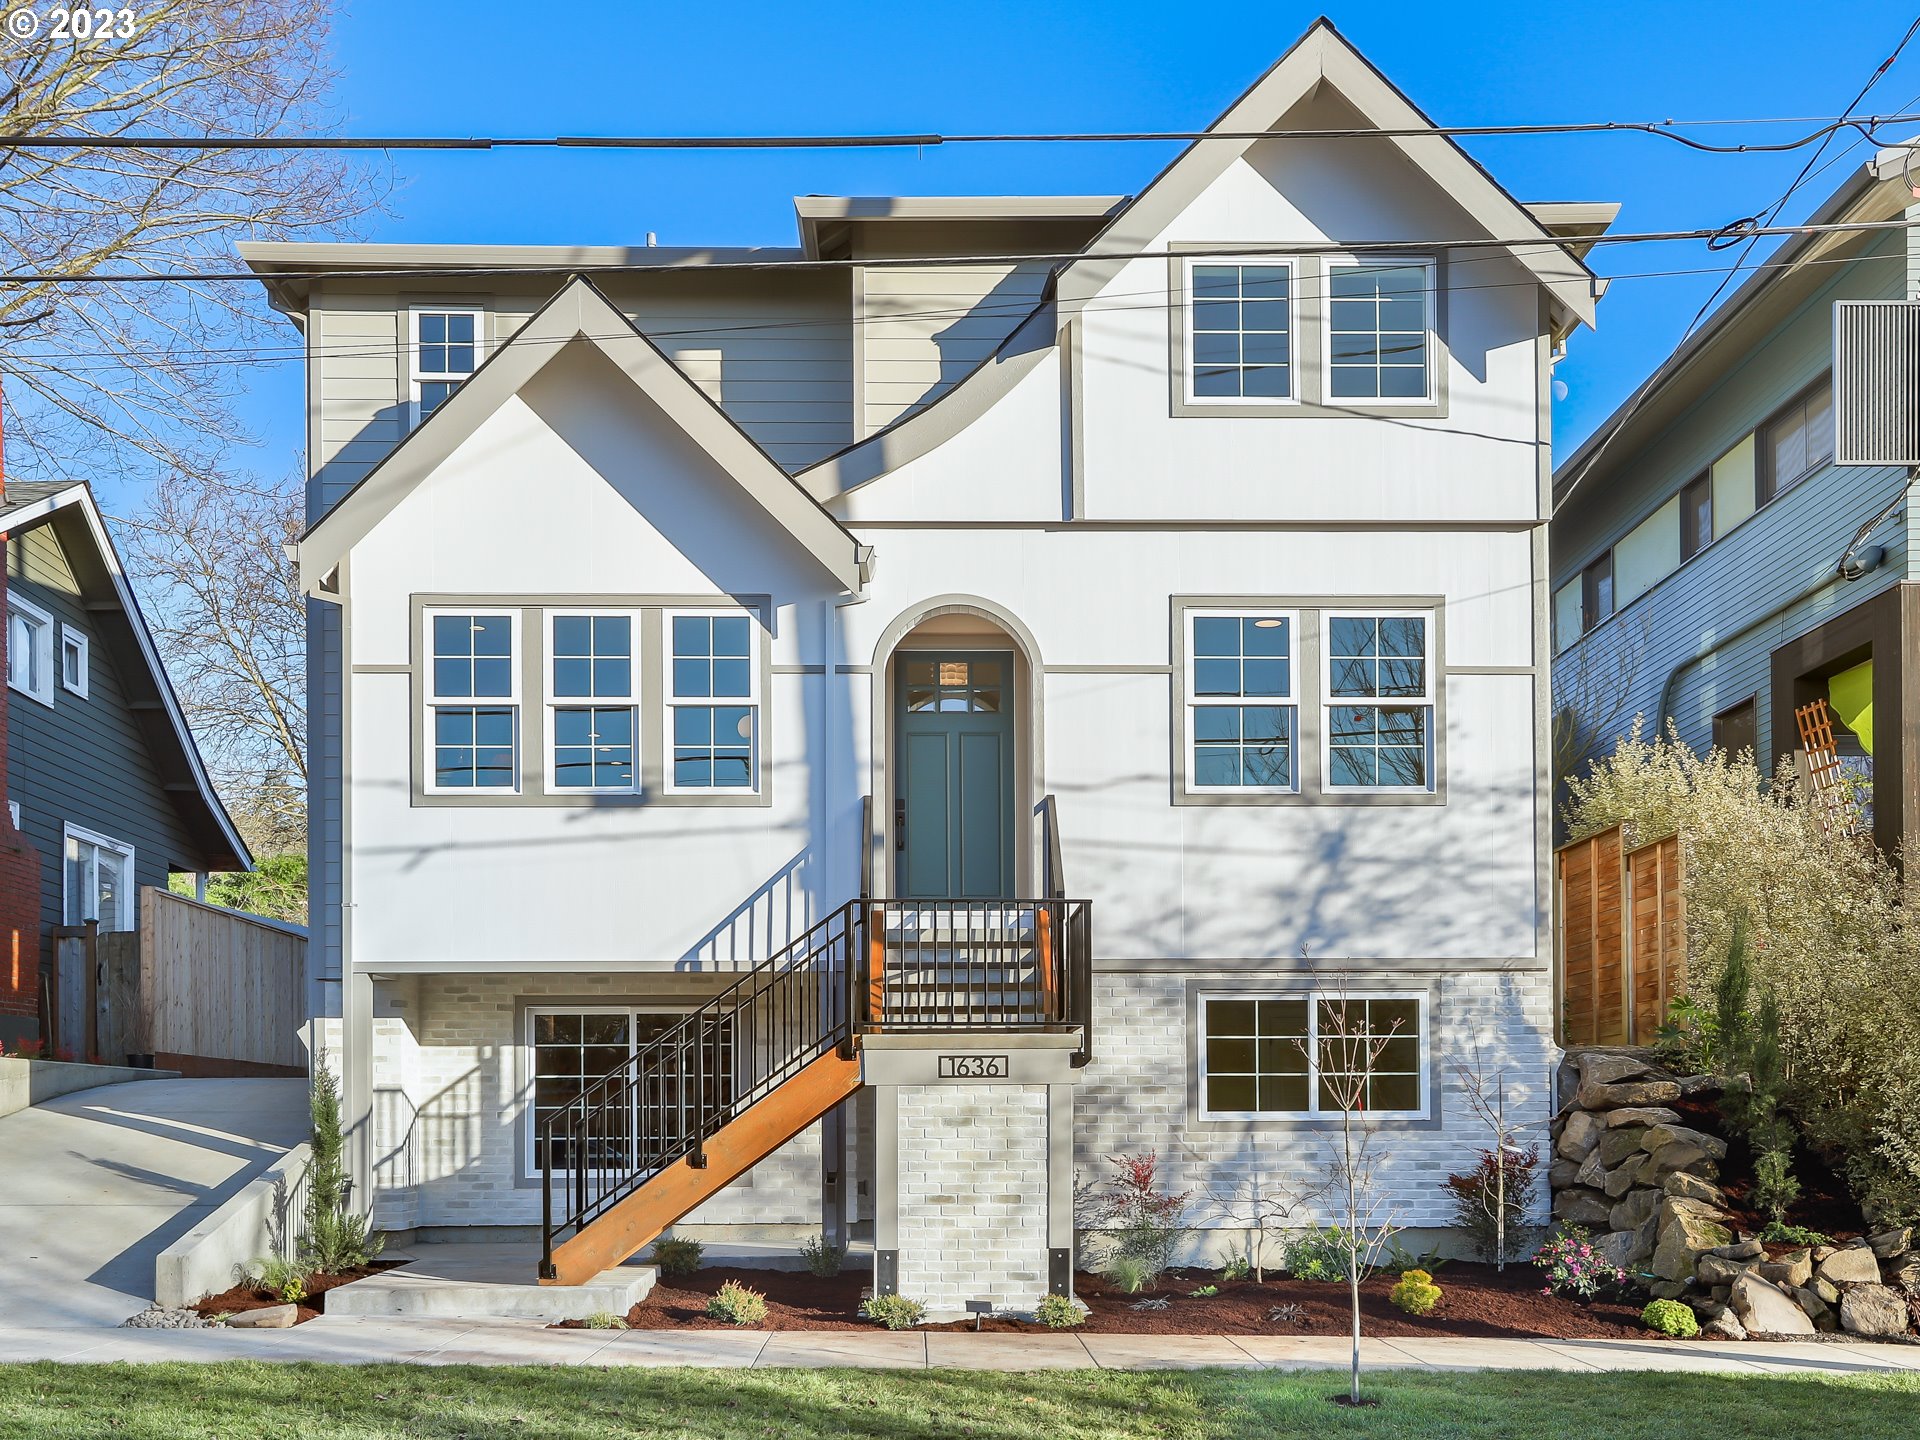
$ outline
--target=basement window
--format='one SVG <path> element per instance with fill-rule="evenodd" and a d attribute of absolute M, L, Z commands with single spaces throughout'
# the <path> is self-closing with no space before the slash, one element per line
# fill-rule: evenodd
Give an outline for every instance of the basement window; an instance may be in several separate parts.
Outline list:
<path fill-rule="evenodd" d="M 1422 1117 L 1428 1110 L 1426 996 L 1415 993 L 1334 994 L 1323 992 L 1207 994 L 1199 997 L 1199 1075 L 1201 1119 L 1251 1120 L 1340 1114 L 1342 1097 L 1360 1094 L 1359 1110 Z"/>

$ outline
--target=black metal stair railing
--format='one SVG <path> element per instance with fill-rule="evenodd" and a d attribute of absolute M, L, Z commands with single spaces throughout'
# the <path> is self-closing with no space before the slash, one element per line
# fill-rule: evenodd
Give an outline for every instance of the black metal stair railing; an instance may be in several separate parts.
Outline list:
<path fill-rule="evenodd" d="M 586 1083 L 578 1094 L 543 1117 L 536 1136 L 536 1160 L 543 1173 L 543 1278 L 554 1278 L 553 1250 L 631 1194 L 656 1171 L 685 1159 L 701 1167 L 705 1143 L 715 1132 L 815 1060 L 837 1048 L 851 1054 L 855 993 L 848 979 L 859 972 L 865 922 L 857 902 L 833 911 L 773 957 L 746 973 L 608 1073 Z"/>

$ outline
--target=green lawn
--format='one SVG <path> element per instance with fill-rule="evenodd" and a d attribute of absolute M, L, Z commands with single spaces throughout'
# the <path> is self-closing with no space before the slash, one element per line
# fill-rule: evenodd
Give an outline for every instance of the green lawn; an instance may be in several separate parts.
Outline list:
<path fill-rule="evenodd" d="M 737 1437 L 813 1440 L 817 1437 L 1007 1437 L 1237 1440 L 1241 1437 L 1328 1436 L 1560 1440 L 1603 1433 L 1610 1440 L 1672 1440 L 1676 1434 L 1710 1433 L 1718 1439 L 1844 1435 L 1850 1440 L 1910 1440 L 1920 1377 L 1802 1378 L 1522 1373 L 1384 1374 L 1368 1383 L 1381 1406 L 1357 1413 L 1327 1402 L 1344 1378 L 1338 1374 L 1061 1372 L 1014 1375 L 957 1372 L 741 1371 L 284 1365 L 237 1362 L 205 1365 L 0 1366 L 0 1436 L 93 1440 L 371 1440 L 376 1437 L 432 1437 L 436 1440 Z"/>

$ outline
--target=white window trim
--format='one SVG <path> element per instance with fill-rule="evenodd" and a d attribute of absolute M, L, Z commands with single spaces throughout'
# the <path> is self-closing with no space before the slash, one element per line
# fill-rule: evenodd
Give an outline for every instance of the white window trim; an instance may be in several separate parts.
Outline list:
<path fill-rule="evenodd" d="M 662 738 L 663 791 L 668 794 L 709 796 L 756 795 L 761 791 L 761 766 L 765 719 L 761 690 L 761 646 L 765 643 L 760 617 L 752 608 L 722 607 L 675 607 L 662 611 L 662 707 L 664 724 Z M 708 708 L 720 705 L 744 705 L 750 708 L 753 729 L 748 766 L 752 782 L 749 787 L 681 786 L 675 783 L 675 712 L 682 706 Z M 743 616 L 748 620 L 749 640 L 748 666 L 749 692 L 746 697 L 675 697 L 673 683 L 673 623 L 676 617 L 736 618 Z"/>
<path fill-rule="evenodd" d="M 643 738 L 641 734 L 643 611 L 619 607 L 556 607 L 543 611 L 541 623 L 544 652 L 541 658 L 545 712 L 545 792 L 556 795 L 638 795 L 643 793 L 642 762 Z M 553 638 L 554 622 L 561 617 L 619 616 L 630 620 L 629 693 L 624 697 L 561 697 L 554 692 L 554 665 L 556 654 Z M 633 712 L 633 783 L 628 786 L 561 786 L 556 783 L 555 711 L 559 709 L 609 709 L 625 707 Z"/>
<path fill-rule="evenodd" d="M 425 794 L 502 797 L 518 795 L 524 790 L 522 755 L 524 720 L 521 692 L 524 657 L 520 607 L 487 605 L 426 607 L 422 611 L 423 716 L 422 779 Z M 510 708 L 513 713 L 513 785 L 509 787 L 440 786 L 437 782 L 435 710 L 443 706 L 450 708 Z M 436 616 L 497 616 L 509 619 L 509 659 L 510 693 L 507 697 L 440 696 L 435 689 L 433 623 Z"/>
<path fill-rule="evenodd" d="M 31 687 L 15 682 L 12 677 L 12 655 L 8 654 L 8 681 L 10 688 L 48 707 L 53 707 L 56 676 L 55 618 L 51 613 L 11 590 L 7 597 L 8 612 L 16 611 L 34 623 L 34 651 L 31 668 L 41 679 L 41 685 Z M 8 620 L 10 633 L 11 619 L 10 614 Z"/>
<path fill-rule="evenodd" d="M 687 1001 L 666 1001 L 658 1003 L 611 1004 L 607 1003 L 566 1004 L 562 1003 L 531 1005 L 525 1007 L 521 1040 L 523 1087 L 520 1109 L 525 1135 L 521 1148 L 522 1180 L 538 1181 L 542 1178 L 537 1156 L 538 1127 L 536 1117 L 535 1085 L 537 1078 L 535 1060 L 535 1027 L 538 1016 L 558 1015 L 617 1014 L 629 1016 L 628 1058 L 635 1055 L 639 1047 L 631 1017 L 638 1014 L 691 1016 L 699 1007 Z M 737 1026 L 733 1037 L 736 1089 L 740 1057 L 740 1035 Z"/>
<path fill-rule="evenodd" d="M 60 686 L 80 698 L 87 698 L 90 668 L 90 641 L 85 633 L 63 624 L 61 628 L 61 640 L 58 669 Z M 78 683 L 68 681 L 66 662 L 70 652 L 78 655 Z"/>
<path fill-rule="evenodd" d="M 71 880 L 66 854 L 67 842 L 74 841 L 117 853 L 124 858 L 127 895 L 122 933 L 137 929 L 136 915 L 138 886 L 135 876 L 135 848 L 132 844 L 67 822 L 63 826 L 60 862 L 62 878 L 62 915 L 70 913 L 72 897 L 67 889 Z M 97 900 L 98 886 L 95 882 L 93 899 Z"/>
<path fill-rule="evenodd" d="M 1321 353 L 1321 404 L 1331 407 L 1397 408 L 1431 406 L 1437 403 L 1437 368 L 1440 362 L 1437 328 L 1438 292 L 1438 267 L 1434 258 L 1415 255 L 1329 255 L 1324 260 L 1320 331 Z M 1378 268 L 1416 266 L 1425 269 L 1426 337 L 1425 391 L 1420 396 L 1336 396 L 1333 391 L 1333 313 L 1332 276 L 1337 269 L 1363 267 Z"/>
<path fill-rule="evenodd" d="M 460 374 L 438 371 L 424 371 L 420 365 L 421 345 L 419 335 L 420 317 L 425 314 L 472 315 L 475 319 L 475 372 L 484 364 L 487 353 L 487 311 L 481 306 L 458 304 L 418 304 L 408 308 L 408 429 L 417 428 L 424 418 L 421 411 L 421 385 L 423 381 L 465 381 L 473 372 Z"/>
<path fill-rule="evenodd" d="M 1181 759 L 1183 787 L 1187 793 L 1206 795 L 1295 795 L 1301 793 L 1301 723 L 1299 692 L 1302 629 L 1299 610 L 1269 607 L 1203 607 L 1184 610 L 1185 637 L 1184 699 L 1186 720 L 1183 755 Z M 1198 747 L 1195 712 L 1200 708 L 1231 705 L 1243 706 L 1266 703 L 1293 710 L 1292 757 L 1293 784 L 1286 786 L 1211 786 L 1198 784 L 1194 778 L 1194 762 Z M 1197 656 L 1194 636 L 1197 621 L 1209 618 L 1249 619 L 1276 618 L 1289 622 L 1289 687 L 1286 697 L 1198 698 L 1195 679 Z"/>
<path fill-rule="evenodd" d="M 1412 1001 L 1417 1005 L 1419 1102 L 1418 1110 L 1369 1110 L 1365 1114 L 1402 1122 L 1426 1121 L 1432 1117 L 1431 1075 L 1432 1057 L 1429 993 L 1416 990 L 1369 990 L 1343 993 L 1309 989 L 1289 990 L 1204 992 L 1198 996 L 1196 1045 L 1199 1089 L 1194 1110 L 1203 1121 L 1260 1121 L 1319 1120 L 1337 1118 L 1342 1111 L 1319 1107 L 1319 1031 L 1318 1002 L 1365 1001 Z M 1306 1000 L 1308 1008 L 1307 1073 L 1309 1108 L 1301 1111 L 1215 1111 L 1208 1108 L 1207 1009 L 1212 1002 Z"/>
<path fill-rule="evenodd" d="M 1300 335 L 1302 308 L 1300 301 L 1301 264 L 1297 256 L 1233 253 L 1215 256 L 1196 256 L 1183 258 L 1181 321 L 1184 328 L 1184 348 L 1183 403 L 1197 407 L 1297 406 L 1302 405 Z M 1288 321 L 1289 353 L 1289 392 L 1283 396 L 1229 396 L 1197 395 L 1194 390 L 1194 376 L 1198 366 L 1195 354 L 1194 297 L 1194 267 L 1207 265 L 1266 266 L 1289 270 Z"/>
<path fill-rule="evenodd" d="M 1418 795 L 1435 793 L 1438 746 L 1437 663 L 1435 653 L 1436 621 L 1434 610 L 1418 608 L 1355 608 L 1325 609 L 1320 612 L 1321 635 L 1320 754 L 1323 792 L 1330 794 Z M 1332 724 L 1329 712 L 1339 705 L 1376 708 L 1401 708 L 1424 706 L 1430 711 L 1426 732 L 1426 782 L 1423 786 L 1397 785 L 1351 786 L 1332 783 Z M 1333 695 L 1333 621 L 1343 618 L 1370 619 L 1419 618 L 1425 620 L 1424 688 L 1421 696 L 1367 697 Z"/>

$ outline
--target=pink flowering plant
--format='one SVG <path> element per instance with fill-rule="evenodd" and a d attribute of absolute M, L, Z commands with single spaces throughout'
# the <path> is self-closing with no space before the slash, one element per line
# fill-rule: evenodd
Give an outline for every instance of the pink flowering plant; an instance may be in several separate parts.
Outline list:
<path fill-rule="evenodd" d="M 1624 1284 L 1627 1279 L 1625 1271 L 1601 1255 L 1593 1243 L 1590 1232 L 1581 1226 L 1569 1225 L 1563 1227 L 1541 1247 L 1533 1262 L 1546 1272 L 1547 1282 L 1541 1293 L 1585 1301 L 1593 1298 L 1603 1287 Z"/>

